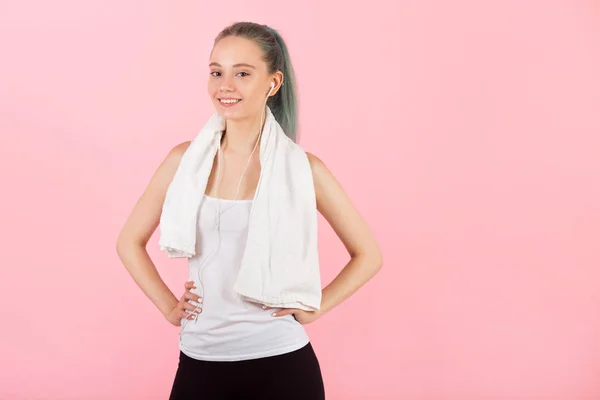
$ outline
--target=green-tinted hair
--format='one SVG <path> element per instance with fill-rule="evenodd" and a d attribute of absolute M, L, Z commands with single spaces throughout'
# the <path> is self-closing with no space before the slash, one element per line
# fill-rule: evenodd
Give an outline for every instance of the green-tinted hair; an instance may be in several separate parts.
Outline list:
<path fill-rule="evenodd" d="M 275 95 L 268 98 L 267 103 L 277 121 L 281 126 L 288 137 L 296 143 L 297 130 L 298 108 L 295 76 L 287 47 L 280 35 L 276 30 L 267 26 L 251 22 L 237 22 L 223 29 L 214 40 L 214 45 L 223 38 L 230 36 L 242 37 L 253 41 L 263 50 L 263 59 L 267 65 L 268 73 L 272 74 L 279 70 L 283 73 L 284 83 Z"/>

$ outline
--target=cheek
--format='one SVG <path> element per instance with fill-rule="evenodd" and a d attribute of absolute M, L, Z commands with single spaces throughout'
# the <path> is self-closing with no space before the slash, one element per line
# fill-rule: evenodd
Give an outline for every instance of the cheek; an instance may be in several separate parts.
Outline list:
<path fill-rule="evenodd" d="M 249 99 L 249 101 L 258 105 L 262 103 L 266 100 L 268 91 L 268 89 L 265 91 L 262 85 L 253 84 L 253 85 L 246 87 L 242 89 L 245 95 L 245 97 Z"/>
<path fill-rule="evenodd" d="M 216 96 L 217 89 L 217 85 L 213 82 L 209 82 L 207 85 L 207 92 L 210 97 L 213 98 Z"/>

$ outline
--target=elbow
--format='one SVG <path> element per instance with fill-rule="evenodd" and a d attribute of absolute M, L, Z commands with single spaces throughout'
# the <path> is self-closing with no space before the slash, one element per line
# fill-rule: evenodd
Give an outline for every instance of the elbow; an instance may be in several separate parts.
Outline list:
<path fill-rule="evenodd" d="M 380 251 L 374 256 L 374 260 L 373 262 L 375 266 L 377 271 L 378 271 L 382 268 L 383 264 L 383 257 Z"/>
<path fill-rule="evenodd" d="M 383 264 L 383 258 L 382 253 L 378 250 L 374 251 L 366 252 L 351 255 L 352 258 L 357 258 L 361 259 L 363 263 L 371 268 L 376 272 L 377 272 L 382 268 Z"/>
<path fill-rule="evenodd" d="M 371 250 L 369 254 L 369 258 L 371 263 L 376 271 L 378 271 L 382 268 L 383 264 L 383 256 L 379 246 L 376 246 L 375 249 Z"/>
<path fill-rule="evenodd" d="M 117 240 L 116 243 L 116 247 L 115 249 L 117 254 L 120 256 L 122 255 L 124 246 L 121 240 Z"/>
<path fill-rule="evenodd" d="M 145 244 L 142 244 L 137 241 L 119 234 L 116 242 L 115 249 L 120 258 L 123 259 L 124 255 L 128 253 L 135 247 L 140 247 L 145 248 Z"/>
<path fill-rule="evenodd" d="M 121 256 L 124 251 L 126 247 L 126 241 L 122 231 L 121 231 L 118 236 L 116 242 L 116 247 L 115 249 L 118 255 Z"/>
<path fill-rule="evenodd" d="M 116 246 L 115 249 L 118 256 L 122 259 L 123 259 L 123 255 L 125 254 L 127 247 L 127 246 L 123 240 L 122 239 L 118 239 L 116 242 Z"/>

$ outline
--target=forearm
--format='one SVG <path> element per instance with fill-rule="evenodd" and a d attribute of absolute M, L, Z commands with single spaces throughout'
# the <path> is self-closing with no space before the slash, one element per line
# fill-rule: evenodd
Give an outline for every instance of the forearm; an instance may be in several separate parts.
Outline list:
<path fill-rule="evenodd" d="M 170 290 L 161 278 L 154 264 L 148 254 L 144 246 L 135 244 L 125 244 L 119 243 L 117 246 L 117 252 L 126 269 L 143 292 L 161 312 L 165 316 L 177 305 L 178 300 Z"/>
<path fill-rule="evenodd" d="M 322 299 L 320 312 L 324 314 L 330 311 L 353 294 L 370 279 L 381 269 L 382 263 L 381 259 L 376 257 L 370 257 L 366 255 L 359 255 L 352 257 L 349 262 L 335 278 L 322 291 Z"/>

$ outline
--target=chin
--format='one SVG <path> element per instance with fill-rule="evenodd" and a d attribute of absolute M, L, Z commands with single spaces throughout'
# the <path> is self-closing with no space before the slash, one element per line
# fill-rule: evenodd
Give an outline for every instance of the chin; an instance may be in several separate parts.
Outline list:
<path fill-rule="evenodd" d="M 217 110 L 217 111 L 221 117 L 222 117 L 229 120 L 237 120 L 243 118 L 240 114 L 240 113 L 233 110 L 223 109 L 222 108 Z"/>
<path fill-rule="evenodd" d="M 224 118 L 230 120 L 241 120 L 248 117 L 247 113 L 242 109 L 226 108 L 220 107 L 220 105 L 217 105 L 217 112 Z"/>

